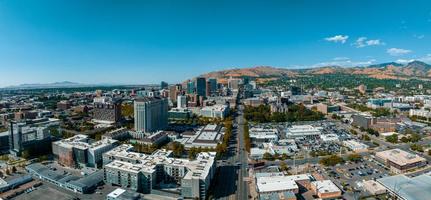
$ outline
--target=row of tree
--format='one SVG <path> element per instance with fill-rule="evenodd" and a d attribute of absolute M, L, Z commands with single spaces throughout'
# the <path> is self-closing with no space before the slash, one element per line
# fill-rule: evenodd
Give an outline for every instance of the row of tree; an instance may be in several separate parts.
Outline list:
<path fill-rule="evenodd" d="M 358 154 L 352 154 L 348 155 L 348 156 L 346 160 L 345 160 L 341 157 L 337 155 L 331 155 L 323 158 L 318 162 L 321 164 L 325 166 L 335 166 L 335 165 L 344 163 L 345 161 L 358 162 L 362 160 L 362 156 L 361 156 Z"/>
<path fill-rule="evenodd" d="M 288 112 L 275 112 L 271 113 L 269 105 L 260 105 L 256 107 L 250 106 L 246 106 L 244 110 L 244 116 L 247 120 L 255 122 L 263 123 L 272 122 L 284 122 L 307 121 L 313 121 L 320 120 L 324 118 L 323 114 L 314 110 L 310 110 L 301 104 L 293 104 L 288 106 Z"/>

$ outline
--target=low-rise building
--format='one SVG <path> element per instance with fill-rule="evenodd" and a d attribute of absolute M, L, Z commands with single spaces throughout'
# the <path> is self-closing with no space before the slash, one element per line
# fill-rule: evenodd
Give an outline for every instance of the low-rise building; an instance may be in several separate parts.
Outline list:
<path fill-rule="evenodd" d="M 391 176 L 378 179 L 376 181 L 384 186 L 387 190 L 392 199 L 413 200 L 426 200 L 430 199 L 431 195 L 431 176 L 424 174 L 412 178 L 402 175 Z"/>
<path fill-rule="evenodd" d="M 349 149 L 355 152 L 362 152 L 367 150 L 368 146 L 368 145 L 362 143 L 354 140 L 345 140 L 347 141 L 343 141 L 343 145 Z"/>
<path fill-rule="evenodd" d="M 254 127 L 249 129 L 249 134 L 250 138 L 253 143 L 260 143 L 277 142 L 278 140 L 278 130 L 273 128 L 266 128 Z"/>
<path fill-rule="evenodd" d="M 312 178 L 309 174 L 305 174 L 286 176 L 281 173 L 256 173 L 256 181 L 257 191 L 259 195 L 264 194 L 270 194 L 287 192 L 291 192 L 297 194 L 299 191 L 300 186 L 305 188 L 309 188 L 311 179 Z"/>
<path fill-rule="evenodd" d="M 137 200 L 141 199 L 141 195 L 139 193 L 128 190 L 122 189 L 123 188 L 118 188 L 116 189 L 107 195 L 106 200 Z"/>
<path fill-rule="evenodd" d="M 217 144 L 221 143 L 223 138 L 224 132 L 224 128 L 221 126 L 214 124 L 210 124 L 199 128 L 196 132 L 191 132 L 191 134 L 187 134 L 183 133 L 181 138 L 180 138 L 176 140 L 184 145 L 186 149 L 189 149 L 193 147 L 210 148 L 216 148 Z"/>
<path fill-rule="evenodd" d="M 372 195 L 378 195 L 385 194 L 387 192 L 386 189 L 383 185 L 378 182 L 374 180 L 363 181 L 363 188 L 367 191 Z"/>
<path fill-rule="evenodd" d="M 218 118 L 223 119 L 228 115 L 229 111 L 229 106 L 227 105 L 219 105 L 215 104 L 217 105 L 203 107 L 200 111 L 200 115 L 204 117 L 214 118 Z"/>
<path fill-rule="evenodd" d="M 427 165 L 427 163 L 426 159 L 415 154 L 410 153 L 402 150 L 400 149 L 393 149 L 389 150 L 383 151 L 376 153 L 376 159 L 380 160 L 381 161 L 389 167 L 390 167 L 391 172 L 396 173 L 404 173 L 410 170 L 413 170 L 417 168 L 422 167 Z"/>
<path fill-rule="evenodd" d="M 319 198 L 324 199 L 333 199 L 341 197 L 342 194 L 340 189 L 330 180 L 324 180 L 320 181 L 315 181 L 311 182 L 311 188 L 313 191 Z"/>
<path fill-rule="evenodd" d="M 290 139 L 305 138 L 316 138 L 320 136 L 322 127 L 314 127 L 310 125 L 294 125 L 291 127 L 286 129 L 286 137 Z"/>

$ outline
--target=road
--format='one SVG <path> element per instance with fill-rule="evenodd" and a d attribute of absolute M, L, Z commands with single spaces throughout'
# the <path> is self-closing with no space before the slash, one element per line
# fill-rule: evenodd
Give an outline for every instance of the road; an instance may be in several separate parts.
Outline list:
<path fill-rule="evenodd" d="M 249 194 L 248 191 L 248 187 L 247 182 L 244 181 L 244 177 L 248 177 L 248 154 L 245 150 L 244 133 L 244 123 L 245 121 L 243 117 L 243 113 L 242 111 L 243 107 L 244 106 L 240 105 L 238 111 L 238 115 L 235 120 L 238 125 L 238 130 L 237 134 L 238 142 L 238 152 L 236 158 L 236 163 L 240 164 L 239 168 L 237 188 L 237 199 L 243 200 L 248 199 Z"/>
<path fill-rule="evenodd" d="M 222 160 L 218 162 L 218 170 L 215 181 L 214 180 L 212 191 L 214 199 L 229 200 L 244 200 L 248 199 L 249 194 L 248 185 L 243 178 L 248 176 L 247 166 L 248 168 L 248 153 L 243 149 L 245 149 L 243 133 L 244 120 L 242 113 L 242 106 L 237 116 L 234 121 L 234 126 L 232 134 L 232 138 L 229 144 L 228 149 L 228 153 Z"/>

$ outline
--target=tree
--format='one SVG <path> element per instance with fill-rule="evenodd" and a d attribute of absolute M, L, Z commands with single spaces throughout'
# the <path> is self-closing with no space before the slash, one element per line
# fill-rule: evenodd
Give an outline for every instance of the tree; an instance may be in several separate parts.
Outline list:
<path fill-rule="evenodd" d="M 370 141 L 370 137 L 367 135 L 363 135 L 362 134 L 361 139 L 365 141 Z"/>
<path fill-rule="evenodd" d="M 273 160 L 273 156 L 269 153 L 267 152 L 265 153 L 264 153 L 262 158 L 265 160 L 269 160 L 269 161 Z"/>
<path fill-rule="evenodd" d="M 398 135 L 396 134 L 392 134 L 394 135 L 386 136 L 385 139 L 386 141 L 392 143 L 398 143 Z"/>
<path fill-rule="evenodd" d="M 419 144 L 411 144 L 410 147 L 413 151 L 424 152 L 423 146 Z"/>
<path fill-rule="evenodd" d="M 340 157 L 336 155 L 332 155 L 321 159 L 319 162 L 321 164 L 325 166 L 334 166 L 336 165 L 344 162 L 344 160 Z"/>
<path fill-rule="evenodd" d="M 281 171 L 288 171 L 288 165 L 284 162 L 280 162 L 280 166 L 279 167 Z"/>
<path fill-rule="evenodd" d="M 178 142 L 174 142 L 170 145 L 172 146 L 171 150 L 172 149 L 174 157 L 180 158 L 183 154 L 185 149 L 183 144 L 182 144 Z"/>
<path fill-rule="evenodd" d="M 431 149 L 429 150 L 428 151 L 428 155 L 430 155 L 431 157 Z"/>
<path fill-rule="evenodd" d="M 403 136 L 400 140 L 401 142 L 406 143 L 410 142 L 410 139 L 407 137 Z"/>
<path fill-rule="evenodd" d="M 414 142 L 413 143 L 417 142 L 421 140 L 421 136 L 419 134 L 415 133 L 411 133 L 410 136 L 410 142 Z"/>
<path fill-rule="evenodd" d="M 356 130 L 352 129 L 350 129 L 350 133 L 354 135 L 357 135 L 358 134 Z"/>
<path fill-rule="evenodd" d="M 355 162 L 357 162 L 361 160 L 363 158 L 358 154 L 355 153 L 353 154 L 348 155 L 347 159 L 350 161 Z"/>

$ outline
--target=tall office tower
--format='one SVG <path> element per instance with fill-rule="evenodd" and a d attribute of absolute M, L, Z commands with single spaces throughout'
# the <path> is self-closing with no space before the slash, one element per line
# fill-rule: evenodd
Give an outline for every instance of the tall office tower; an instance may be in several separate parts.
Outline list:
<path fill-rule="evenodd" d="M 147 97 L 143 98 L 137 99 L 134 102 L 134 123 L 135 121 L 134 127 L 136 131 L 149 132 L 154 132 L 160 130 L 162 130 L 167 127 L 168 123 L 168 100 L 163 98 L 155 97 Z"/>
<path fill-rule="evenodd" d="M 161 89 L 168 89 L 168 83 L 163 81 L 161 81 Z"/>
<path fill-rule="evenodd" d="M 187 94 L 193 94 L 195 91 L 195 83 L 196 82 L 189 80 L 187 84 Z"/>
<path fill-rule="evenodd" d="M 211 96 L 211 89 L 210 82 L 208 81 L 206 81 L 206 95 L 207 97 Z"/>
<path fill-rule="evenodd" d="M 217 79 L 215 78 L 209 78 L 208 80 L 210 87 L 210 94 L 216 93 L 217 91 Z"/>
<path fill-rule="evenodd" d="M 230 77 L 228 80 L 228 88 L 232 90 L 238 90 L 239 88 L 240 83 L 240 79 L 236 78 L 234 78 Z"/>
<path fill-rule="evenodd" d="M 187 106 L 187 100 L 186 96 L 182 95 L 179 95 L 177 98 L 177 108 L 186 108 Z"/>
<path fill-rule="evenodd" d="M 177 96 L 180 94 L 181 94 L 182 89 L 182 85 L 180 84 L 175 84 L 177 85 L 173 85 L 169 87 L 169 93 L 170 99 L 172 102 L 176 101 Z"/>
<path fill-rule="evenodd" d="M 196 80 L 196 90 L 198 95 L 202 97 L 206 97 L 206 78 L 204 77 L 198 77 Z"/>
<path fill-rule="evenodd" d="M 93 118 L 94 121 L 102 123 L 115 123 L 120 121 L 121 117 L 121 101 L 117 99 L 113 99 L 109 97 L 97 97 L 92 101 L 94 101 Z"/>

